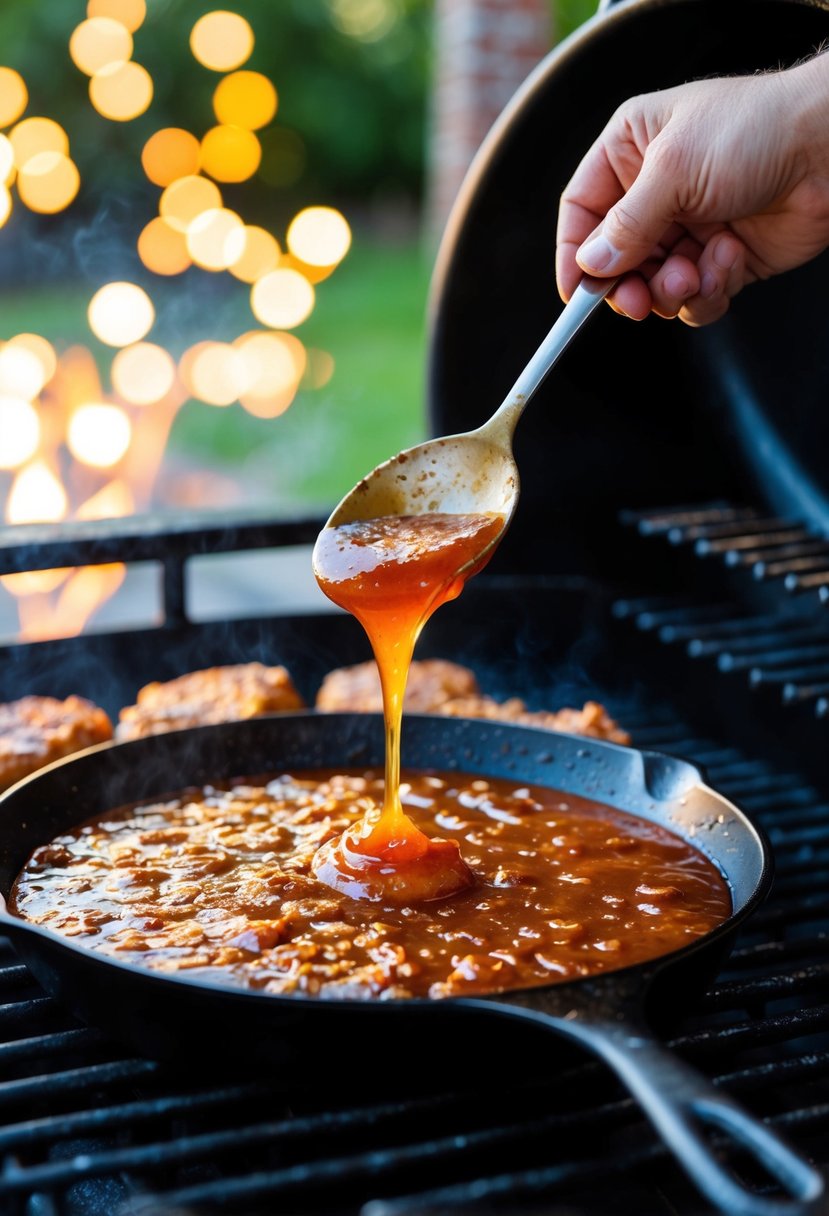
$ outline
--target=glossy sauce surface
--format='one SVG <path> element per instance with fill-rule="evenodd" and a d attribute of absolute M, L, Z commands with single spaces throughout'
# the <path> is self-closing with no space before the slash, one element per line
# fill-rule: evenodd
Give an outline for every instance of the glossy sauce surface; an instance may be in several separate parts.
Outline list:
<path fill-rule="evenodd" d="M 34 853 L 16 882 L 9 905 L 13 913 L 119 959 L 162 971 L 190 974 L 275 993 L 301 992 L 329 997 L 385 998 L 459 996 L 553 983 L 624 967 L 678 949 L 711 930 L 731 914 L 730 890 L 717 868 L 703 854 L 663 827 L 593 802 L 552 790 L 459 774 L 404 774 L 401 803 L 419 832 L 441 835 L 461 849 L 474 875 L 474 885 L 446 900 L 422 903 L 372 902 L 332 890 L 313 874 L 312 861 L 319 847 L 380 808 L 384 783 L 380 772 L 309 772 L 241 782 L 228 789 L 193 790 L 147 806 L 122 808 L 70 831 Z"/>
<path fill-rule="evenodd" d="M 404 691 L 415 644 L 426 619 L 442 604 L 458 597 L 466 580 L 484 564 L 504 525 L 503 516 L 494 514 L 434 514 L 395 516 L 359 521 L 323 530 L 314 549 L 314 570 L 321 589 L 334 602 L 353 614 L 364 627 L 377 661 L 383 695 L 386 738 L 385 793 L 381 812 L 365 816 L 341 838 L 331 841 L 314 862 L 315 873 L 327 885 L 351 895 L 374 900 L 387 899 L 405 902 L 444 898 L 472 884 L 472 876 L 455 842 L 426 836 L 405 813 L 400 802 L 400 739 Z"/>

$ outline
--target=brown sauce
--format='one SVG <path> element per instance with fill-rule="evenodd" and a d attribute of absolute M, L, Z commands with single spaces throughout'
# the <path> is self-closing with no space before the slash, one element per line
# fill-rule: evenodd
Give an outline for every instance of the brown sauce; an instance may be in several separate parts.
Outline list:
<path fill-rule="evenodd" d="M 503 528 L 503 516 L 495 514 L 433 514 L 383 517 L 327 528 L 320 534 L 314 552 L 314 569 L 321 589 L 334 602 L 353 614 L 364 626 L 377 662 L 382 688 L 386 737 L 385 782 L 382 809 L 369 811 L 347 832 L 327 844 L 313 863 L 317 878 L 336 890 L 373 900 L 386 899 L 407 902 L 444 898 L 471 885 L 473 877 L 455 841 L 427 837 L 404 811 L 400 799 L 400 739 L 403 699 L 414 647 L 424 623 L 440 605 L 458 597 L 466 580 L 482 567 Z"/>
<path fill-rule="evenodd" d="M 704 935 L 730 915 L 731 901 L 726 881 L 708 858 L 661 826 L 570 794 L 460 774 L 403 774 L 402 812 L 427 839 L 438 833 L 463 853 L 475 883 L 447 900 L 410 904 L 354 898 L 321 882 L 311 867 L 318 848 L 378 811 L 385 795 L 382 774 L 314 772 L 245 781 L 227 789 L 191 790 L 156 803 L 112 811 L 74 829 L 34 852 L 16 882 L 9 902 L 13 913 L 112 957 L 158 971 L 198 976 L 269 992 L 374 998 L 459 996 L 560 982 L 624 967 L 673 951 Z"/>

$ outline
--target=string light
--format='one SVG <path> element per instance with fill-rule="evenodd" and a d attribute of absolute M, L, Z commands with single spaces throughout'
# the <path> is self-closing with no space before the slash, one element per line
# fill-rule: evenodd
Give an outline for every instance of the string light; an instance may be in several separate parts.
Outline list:
<path fill-rule="evenodd" d="M 253 132 L 239 126 L 221 125 L 208 130 L 201 143 L 201 162 L 204 172 L 221 182 L 240 182 L 248 179 L 256 172 L 261 160 L 261 145 Z"/>
<path fill-rule="evenodd" d="M 141 115 L 148 109 L 153 97 L 153 86 L 152 79 L 146 69 L 138 63 L 130 62 L 110 63 L 95 73 L 90 80 L 89 89 L 90 100 L 97 111 L 104 117 L 114 121 L 129 121 Z"/>
<path fill-rule="evenodd" d="M 103 17 L 111 18 L 121 24 L 130 32 L 135 32 L 142 24 L 146 16 L 146 5 L 145 0 L 88 0 L 87 13 L 88 18 Z"/>
<path fill-rule="evenodd" d="M 97 16 L 82 22 L 77 26 L 70 37 L 69 46 L 70 56 L 75 64 L 81 71 L 90 76 L 111 65 L 119 64 L 130 59 L 133 52 L 133 40 L 130 32 L 123 24 L 107 16 Z"/>
<path fill-rule="evenodd" d="M 293 329 L 309 316 L 314 307 L 315 297 L 314 289 L 303 276 L 293 269 L 278 268 L 259 279 L 253 286 L 251 293 L 251 307 L 255 316 L 262 324 L 277 329 Z"/>
<path fill-rule="evenodd" d="M 24 111 L 28 103 L 28 90 L 22 77 L 18 72 L 11 68 L 3 66 L 0 70 L 0 127 L 4 128 L 16 122 Z"/>
<path fill-rule="evenodd" d="M 278 103 L 277 92 L 271 81 L 261 73 L 247 70 L 232 73 L 224 78 L 217 86 L 213 96 L 213 107 L 218 123 L 242 127 L 253 131 L 265 126 L 274 118 Z"/>
<path fill-rule="evenodd" d="M 147 293 L 140 286 L 127 282 L 114 282 L 101 287 L 91 299 L 88 309 L 88 320 L 93 333 L 103 342 L 109 345 L 120 347 L 129 345 L 142 339 L 152 326 L 155 316 L 153 305 Z"/>
<path fill-rule="evenodd" d="M 237 68 L 249 58 L 254 46 L 254 36 L 250 24 L 240 15 L 231 11 L 219 10 L 204 15 L 196 23 L 191 31 L 190 46 L 194 57 L 204 66 L 215 71 L 227 72 Z"/>
<path fill-rule="evenodd" d="M 179 128 L 165 128 L 156 132 L 145 144 L 141 154 L 142 165 L 147 176 L 154 184 L 164 187 L 181 178 L 197 174 L 200 166 L 200 142 L 189 132 Z"/>

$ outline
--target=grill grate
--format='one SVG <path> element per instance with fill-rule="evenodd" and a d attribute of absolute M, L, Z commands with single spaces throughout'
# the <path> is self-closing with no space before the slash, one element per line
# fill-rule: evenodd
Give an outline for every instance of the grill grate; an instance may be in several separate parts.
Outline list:
<path fill-rule="evenodd" d="M 507 1049 L 495 1059 L 505 1075 L 496 1087 L 467 1067 L 468 1082 L 412 1097 L 408 1085 L 362 1105 L 331 1110 L 332 1095 L 288 1095 L 263 1078 L 212 1084 L 179 1075 L 165 1065 L 126 1058 L 98 1032 L 72 1025 L 6 949 L 0 958 L 0 1060 L 3 1064 L 0 1198 L 13 1216 L 128 1216 L 217 1211 L 255 1214 L 278 1210 L 393 1216 L 406 1213 L 550 1210 L 557 1201 L 571 1212 L 608 1214 L 634 1209 L 655 1214 L 698 1212 L 676 1167 L 602 1066 L 581 1059 L 556 1077 L 538 1076 L 538 1062 L 519 1061 L 523 1072 L 510 1073 Z M 770 900 L 748 923 L 721 979 L 688 1015 L 670 1043 L 823 1164 L 829 1164 L 829 901 L 824 891 L 829 855 L 829 809 L 818 791 L 799 776 L 690 731 L 666 715 L 665 720 L 630 722 L 637 743 L 678 753 L 705 764 L 712 782 L 761 821 L 777 847 L 778 879 Z"/>

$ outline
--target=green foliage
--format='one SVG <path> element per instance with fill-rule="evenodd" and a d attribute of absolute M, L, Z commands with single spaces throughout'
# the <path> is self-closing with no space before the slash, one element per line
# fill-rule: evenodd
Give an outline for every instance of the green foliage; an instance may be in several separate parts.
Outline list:
<path fill-rule="evenodd" d="M 596 0 L 554 0 L 553 4 L 555 27 L 560 39 L 566 37 L 587 20 L 595 14 L 597 6 Z"/>

